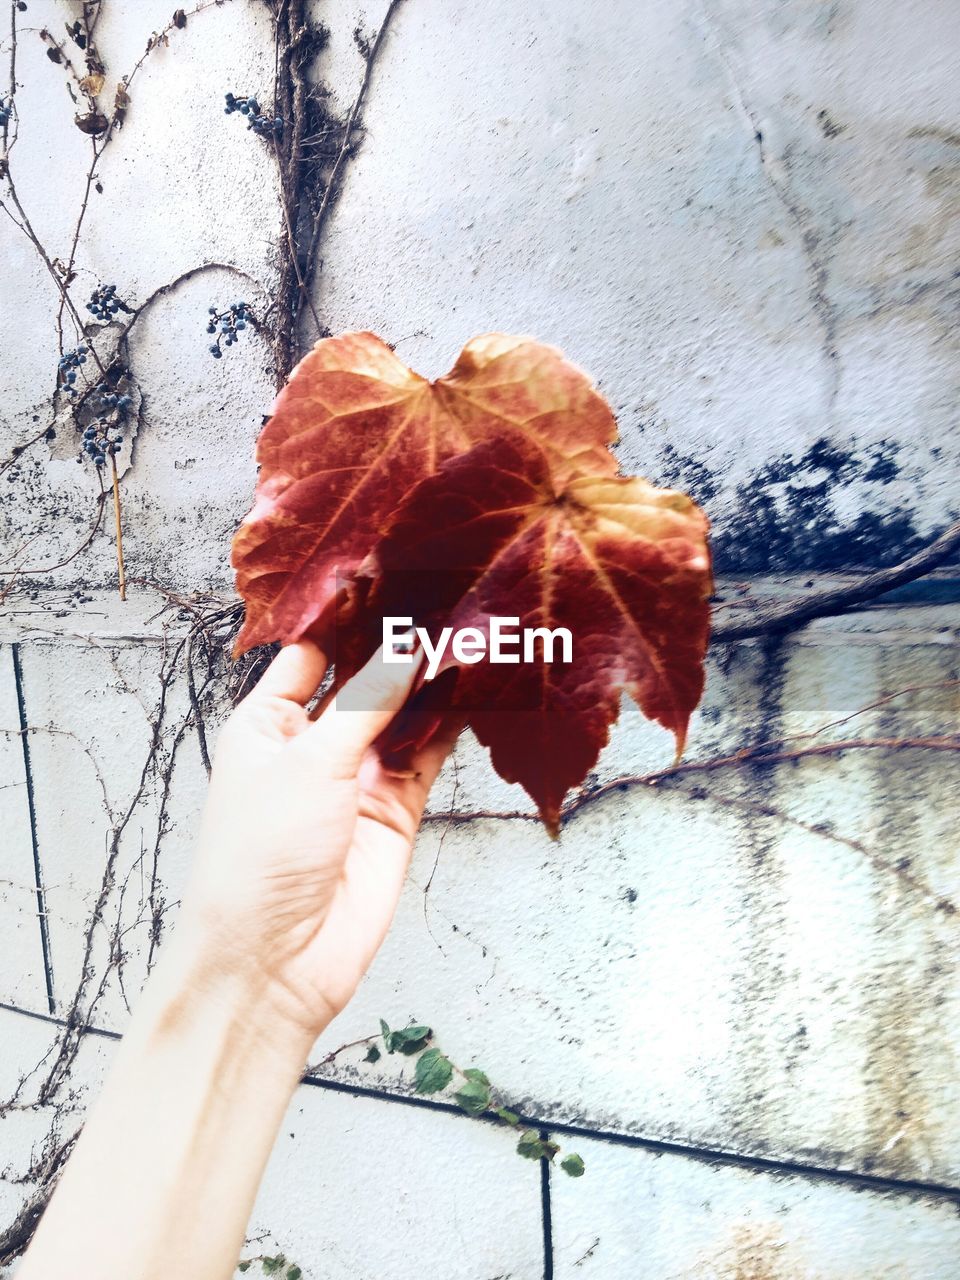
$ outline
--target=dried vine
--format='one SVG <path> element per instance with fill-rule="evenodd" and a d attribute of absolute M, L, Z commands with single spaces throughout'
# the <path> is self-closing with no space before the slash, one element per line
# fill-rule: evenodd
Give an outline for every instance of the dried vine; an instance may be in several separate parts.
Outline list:
<path fill-rule="evenodd" d="M 317 337 L 329 333 L 316 312 L 314 301 L 322 236 L 339 193 L 348 159 L 356 153 L 362 129 L 361 110 L 386 36 L 401 0 L 391 0 L 373 41 L 356 40 L 363 62 L 362 79 L 353 106 L 343 122 L 330 115 L 325 87 L 311 77 L 311 66 L 330 38 L 327 26 L 310 22 L 308 0 L 264 0 L 274 18 L 275 48 L 275 102 L 284 124 L 282 134 L 273 138 L 279 173 L 279 192 L 284 223 L 285 252 L 280 256 L 275 304 L 277 317 L 273 327 L 274 360 L 277 386 L 284 384 L 302 349 L 302 322 L 305 308 L 310 314 Z"/>
<path fill-rule="evenodd" d="M 65 260 L 51 255 L 42 242 L 19 195 L 10 159 L 20 130 L 17 105 L 18 0 L 10 0 L 9 84 L 0 142 L 0 177 L 3 181 L 5 198 L 0 200 L 0 208 L 31 242 L 54 284 L 59 299 L 56 320 L 61 367 L 58 390 L 67 386 L 62 376 L 65 361 L 64 310 L 69 313 L 77 336 L 75 348 L 91 358 L 103 380 L 124 371 L 118 357 L 125 334 L 120 335 L 113 357 L 105 360 L 95 344 L 82 344 L 89 333 L 69 290 L 74 281 L 77 252 L 93 189 L 98 188 L 97 171 L 104 152 L 124 122 L 130 104 L 129 87 L 151 51 L 167 44 L 170 31 L 184 28 L 188 17 L 228 0 L 205 0 L 189 12 L 178 10 L 166 27 L 150 35 L 144 53 L 130 72 L 118 81 L 110 108 L 100 102 L 106 83 L 106 69 L 96 47 L 96 28 L 102 12 L 102 0 L 84 0 L 80 17 L 67 26 L 68 38 L 84 58 L 84 75 L 77 70 L 64 42 L 56 39 L 45 27 L 38 32 L 51 61 L 67 70 L 70 98 L 83 110 L 74 117 L 75 126 L 90 138 L 91 156 L 86 172 L 83 192 Z M 125 599 L 125 571 L 122 541 L 121 495 L 116 459 L 112 451 L 109 456 L 114 514 L 119 594 Z M 13 450 L 11 457 L 0 469 L 0 474 L 17 461 L 24 451 L 54 431 L 56 417 L 49 425 Z M 83 425 L 77 413 L 90 398 L 92 387 L 88 386 L 74 407 L 74 418 L 78 427 Z M 102 507 L 98 511 L 90 533 L 78 550 L 85 549 L 98 530 Z"/>
<path fill-rule="evenodd" d="M 866 603 L 896 588 L 917 580 L 944 564 L 960 550 L 960 519 L 951 525 L 925 548 L 898 564 L 874 571 L 835 588 L 819 591 L 794 601 L 749 606 L 751 615 L 742 622 L 724 620 L 721 611 L 715 610 L 713 616 L 721 615 L 712 628 L 712 641 L 722 643 L 791 631 L 816 618 L 834 616 Z"/>
<path fill-rule="evenodd" d="M 299 356 L 304 308 L 309 311 L 317 334 L 324 332 L 312 301 L 321 236 L 340 189 L 347 159 L 355 153 L 362 128 L 360 110 L 391 18 L 401 0 L 391 0 L 376 38 L 361 51 L 363 67 L 359 93 L 345 122 L 330 114 L 324 85 L 310 75 L 317 56 L 326 46 L 330 34 L 324 24 L 310 21 L 307 0 L 265 0 L 275 20 L 275 108 L 284 126 L 270 141 L 276 156 L 284 234 L 276 260 L 277 278 L 270 304 L 255 327 L 261 328 L 272 349 L 276 385 L 282 385 Z M 9 157 L 17 140 L 16 79 L 19 7 L 11 0 L 9 115 L 3 124 L 0 172 L 5 191 L 0 207 L 33 244 L 58 293 L 57 329 L 61 359 L 65 358 L 64 311 L 72 318 L 77 344 L 90 339 L 90 325 L 84 323 L 71 294 L 78 250 L 101 157 L 118 131 L 124 127 L 132 104 L 130 88 L 152 50 L 169 45 L 171 34 L 186 27 L 189 19 L 209 9 L 224 7 L 230 0 L 206 0 L 189 10 L 178 10 L 164 28 L 151 34 L 139 61 L 118 82 L 110 108 L 100 103 L 107 86 L 106 69 L 95 47 L 95 29 L 102 10 L 101 0 L 86 4 L 71 36 L 83 51 L 86 75 L 81 75 L 61 42 L 45 29 L 40 34 L 55 62 L 63 66 L 87 110 L 74 121 L 90 137 L 91 157 L 65 260 L 50 254 L 40 239 L 18 192 Z M 265 298 L 265 287 L 228 263 L 206 261 L 158 287 L 138 305 L 126 308 L 130 318 L 118 326 L 107 351 L 90 342 L 83 354 L 95 364 L 101 378 L 112 382 L 127 373 L 126 344 L 131 330 L 153 303 L 204 271 L 221 268 L 247 280 Z M 0 570 L 2 576 L 16 579 L 42 575 L 62 566 L 90 545 L 101 526 L 102 511 L 99 504 L 90 529 L 74 552 L 56 565 L 31 567 L 20 564 Z M 0 475 L 18 464 L 25 452 L 52 435 L 63 416 L 55 401 L 53 417 L 0 461 Z M 121 486 L 114 456 L 110 455 L 110 492 L 114 502 L 118 579 L 121 597 L 125 589 L 121 515 Z M 87 384 L 68 407 L 78 428 L 97 388 Z"/>
<path fill-rule="evenodd" d="M 241 621 L 241 606 L 211 597 L 165 591 L 141 577 L 126 578 L 122 555 L 120 479 L 111 456 L 111 484 L 105 487 L 100 474 L 94 520 L 78 546 L 56 564 L 30 568 L 25 562 L 30 544 L 15 549 L 0 596 L 3 604 L 18 582 L 62 568 L 88 549 L 101 528 L 105 501 L 114 497 L 119 583 L 162 591 L 165 638 L 172 627 L 173 643 L 164 640 L 158 700 L 148 715 L 150 743 L 134 793 L 119 812 L 112 811 L 100 767 L 83 742 L 100 781 L 107 826 L 102 878 L 84 932 L 82 961 L 76 986 L 64 1000 L 56 1041 L 0 1109 L 27 1107 L 49 1113 L 50 1129 L 43 1160 L 36 1160 L 25 1177 L 33 1189 L 15 1220 L 0 1233 L 0 1267 L 14 1261 L 25 1248 L 77 1133 L 63 1131 L 75 1107 L 69 1077 L 84 1037 L 90 1032 L 112 979 L 126 1000 L 124 976 L 133 935 L 146 933 L 143 955 L 149 970 L 161 942 L 166 915 L 176 904 L 165 902 L 159 878 L 160 846 L 166 830 L 174 767 L 187 734 L 195 733 L 204 767 L 210 770 L 207 719 L 244 695 L 272 654 L 265 649 L 233 664 L 227 659 Z M 271 303 L 255 323 L 270 344 L 278 386 L 298 359 L 306 310 L 317 332 L 323 332 L 312 299 L 322 232 L 336 199 L 347 162 L 357 149 L 362 130 L 360 110 L 387 27 L 399 1 L 393 0 L 375 40 L 361 52 L 362 72 L 358 96 L 346 122 L 330 114 L 323 85 L 311 76 L 313 63 L 329 37 L 324 25 L 310 21 L 307 4 L 299 0 L 266 0 L 274 21 L 276 53 L 275 108 L 282 117 L 283 131 L 269 140 L 276 153 L 284 227 Z M 84 3 L 81 17 L 63 42 L 46 30 L 40 33 L 51 61 L 62 67 L 82 112 L 74 123 L 91 138 L 91 157 L 67 253 L 60 259 L 45 248 L 17 191 L 9 157 L 17 139 L 17 2 L 11 3 L 10 112 L 3 125 L 0 176 L 5 186 L 0 208 L 32 244 L 54 284 L 58 298 L 56 321 L 61 358 L 66 353 L 64 322 L 69 318 L 79 343 L 89 335 L 70 290 L 99 161 L 116 132 L 125 126 L 132 106 L 131 84 L 153 50 L 163 47 L 199 12 L 223 7 L 229 0 L 207 0 L 188 10 L 177 10 L 166 27 L 150 35 L 139 61 L 118 82 L 110 108 L 101 106 L 107 73 L 96 49 L 96 29 L 105 0 Z M 127 307 L 106 351 L 91 344 L 89 355 L 102 378 L 128 370 L 123 354 L 128 336 L 153 303 L 205 271 L 226 270 L 247 280 L 263 299 L 268 289 L 230 264 L 208 260 L 162 284 L 137 305 Z M 156 805 L 156 836 L 124 872 L 120 872 L 123 841 L 134 818 L 152 799 Z M 50 437 L 57 423 L 57 403 L 50 418 L 0 462 L 0 474 L 15 466 L 25 452 Z M 171 711 L 170 689 L 185 672 L 187 706 L 180 712 Z M 70 407 L 75 416 L 87 405 L 92 390 L 86 386 Z M 140 903 L 132 922 L 125 922 L 124 903 L 130 896 Z M 67 45 L 70 40 L 83 53 L 83 75 Z M 61 733 L 52 726 L 28 726 L 27 733 Z M 106 961 L 95 960 L 95 947 L 106 944 Z"/>

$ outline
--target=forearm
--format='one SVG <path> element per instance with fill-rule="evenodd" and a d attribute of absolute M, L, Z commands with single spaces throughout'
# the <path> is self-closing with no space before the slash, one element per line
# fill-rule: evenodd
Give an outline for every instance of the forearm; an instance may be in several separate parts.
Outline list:
<path fill-rule="evenodd" d="M 308 640 L 284 647 L 220 732 L 191 882 L 176 937 L 166 945 L 118 1051 L 116 1061 L 17 1274 L 18 1280 L 166 1280 L 227 1280 L 234 1270 L 261 1174 L 316 1035 L 349 999 L 393 916 L 427 793 L 454 738 L 425 746 L 409 776 L 384 771 L 371 745 L 403 704 L 417 667 L 381 669 L 376 658 L 353 679 L 355 712 L 338 713 L 336 701 L 315 721 L 305 711 L 323 679 L 327 660 Z"/>
<path fill-rule="evenodd" d="M 174 942 L 148 983 L 101 1096 L 94 1107 L 18 1273 L 19 1280 L 155 1280 L 181 1273 L 209 1280 L 232 1276 L 261 1174 L 310 1048 L 309 1037 L 276 1017 L 267 994 L 245 981 L 220 975 L 193 952 L 189 944 Z"/>

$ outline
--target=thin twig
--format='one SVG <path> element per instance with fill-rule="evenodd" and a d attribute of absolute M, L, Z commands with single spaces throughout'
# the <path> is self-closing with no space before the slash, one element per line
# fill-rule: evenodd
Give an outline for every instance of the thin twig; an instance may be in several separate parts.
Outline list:
<path fill-rule="evenodd" d="M 172 31 L 182 29 L 172 17 L 159 32 L 153 32 L 149 38 L 145 49 L 129 73 L 121 79 L 120 82 L 127 91 L 151 53 L 158 48 L 167 46 L 167 38 Z M 220 8 L 228 0 L 204 0 L 191 9 L 184 11 L 184 18 L 189 19 L 213 7 Z M 111 135 L 117 124 L 116 118 L 111 120 L 110 129 Z"/>
<path fill-rule="evenodd" d="M 63 338 L 62 323 L 63 311 L 68 298 L 67 290 L 74 277 L 74 268 L 79 241 L 84 220 L 88 209 L 90 196 L 96 174 L 97 166 L 109 139 L 109 135 L 98 148 L 96 137 L 91 139 L 93 155 L 85 177 L 85 185 L 77 218 L 75 224 L 64 274 L 65 287 L 62 293 L 57 314 L 58 344 L 63 355 Z"/>
<path fill-rule="evenodd" d="M 899 564 L 867 574 L 839 587 L 823 591 L 796 601 L 778 602 L 758 606 L 748 621 L 718 622 L 712 627 L 711 642 L 724 643 L 794 629 L 815 618 L 836 615 L 923 576 L 940 565 L 960 549 L 960 520 L 957 520 L 928 546 Z"/>
<path fill-rule="evenodd" d="M 77 548 L 60 562 L 46 566 L 25 568 L 21 566 L 14 569 L 0 569 L 0 576 L 36 576 L 50 573 L 64 567 L 71 562 L 91 544 L 101 525 L 108 490 L 104 487 L 98 473 L 101 485 L 101 490 L 98 496 L 95 517 L 88 532 Z M 41 535 L 37 534 L 29 540 L 27 545 Z M 5 594 L 9 591 L 13 584 L 7 586 Z"/>
<path fill-rule="evenodd" d="M 8 458 L 0 463 L 0 476 L 12 466 L 17 465 L 26 451 L 45 437 L 51 428 L 52 423 L 40 429 L 36 434 L 20 444 L 13 447 Z"/>
<path fill-rule="evenodd" d="M 940 735 L 935 736 L 858 738 L 816 744 L 785 750 L 768 750 L 749 748 L 727 756 L 701 761 L 686 762 L 658 771 L 642 775 L 624 775 L 576 796 L 563 806 L 562 817 L 564 821 L 594 800 L 615 791 L 621 791 L 636 785 L 654 786 L 662 780 L 688 774 L 713 771 L 746 764 L 765 765 L 791 761 L 810 756 L 834 755 L 845 751 L 863 749 L 960 751 L 960 735 Z"/>
<path fill-rule="evenodd" d="M 187 660 L 186 665 L 188 681 L 188 694 L 194 714 L 194 721 L 202 763 L 209 779 L 212 771 L 212 763 L 207 740 L 204 719 L 196 686 L 193 658 L 195 631 L 191 631 L 187 652 Z"/>
<path fill-rule="evenodd" d="M 7 192 L 19 215 L 19 221 L 13 220 L 34 246 L 55 285 L 61 300 L 61 309 L 65 305 L 71 314 L 79 337 L 83 332 L 83 323 L 69 295 L 69 272 L 62 275 L 57 269 L 36 233 L 19 197 L 9 163 L 9 149 L 6 145 L 7 135 L 4 129 L 4 156 L 2 175 L 6 182 Z M 11 60 L 10 69 L 11 81 L 10 92 L 12 97 L 16 90 L 15 74 L 17 38 L 17 5 L 14 1 L 11 5 Z M 102 374 L 104 370 L 94 349 L 90 351 Z M 0 207 L 12 217 L 5 203 L 0 200 Z M 61 335 L 60 345 L 62 353 L 62 336 L 60 322 L 58 317 L 58 331 Z"/>
<path fill-rule="evenodd" d="M 306 261 L 308 280 L 312 277 L 321 240 L 329 210 L 336 195 L 343 167 L 351 150 L 354 131 L 383 41 L 396 11 L 403 0 L 390 0 L 382 22 L 366 56 L 364 73 L 358 93 L 345 124 L 338 153 L 331 170 L 321 202 L 314 219 L 314 224 Z"/>
<path fill-rule="evenodd" d="M 682 775 L 713 771 L 750 764 L 767 765 L 796 760 L 809 756 L 825 756 L 858 749 L 960 751 L 960 735 L 897 737 L 848 739 L 785 750 L 767 750 L 747 747 L 733 754 L 700 761 L 687 762 L 649 773 L 620 775 L 587 791 L 580 792 L 561 807 L 561 823 L 565 823 L 576 813 L 613 792 L 623 792 L 638 786 L 655 786 L 665 780 Z M 484 820 L 501 819 L 539 821 L 539 814 L 529 810 L 483 810 L 466 811 L 435 811 L 424 816 L 423 823 L 448 822 L 456 825 Z"/>
<path fill-rule="evenodd" d="M 833 831 L 828 824 L 806 822 L 772 805 L 742 796 L 728 796 L 703 787 L 692 787 L 681 793 L 693 800 L 701 800 L 724 807 L 736 809 L 772 819 L 853 851 L 863 857 L 878 871 L 897 880 L 912 892 L 923 899 L 935 910 L 949 916 L 958 915 L 957 905 L 952 899 L 936 893 L 923 881 L 909 871 L 900 856 L 894 863 L 878 854 L 863 842 Z"/>
<path fill-rule="evenodd" d="M 308 1076 L 315 1075 L 319 1070 L 335 1061 L 337 1057 L 348 1050 L 375 1042 L 380 1036 L 379 1032 L 343 1044 L 330 1051 L 315 1063 L 309 1064 L 304 1068 L 303 1075 Z"/>
<path fill-rule="evenodd" d="M 256 288 L 262 296 L 267 297 L 268 290 L 261 282 L 244 270 L 233 264 L 217 261 L 206 261 L 188 269 L 156 288 L 136 307 L 132 309 L 131 316 L 122 333 L 121 340 L 127 337 L 138 321 L 151 306 L 162 297 L 174 291 L 182 284 L 189 280 L 209 271 L 220 270 L 231 273 L 243 279 Z"/>
<path fill-rule="evenodd" d="M 96 103 L 95 98 L 83 84 L 84 79 L 77 70 L 70 57 L 65 44 L 57 40 L 45 27 L 39 31 L 39 38 L 51 49 L 56 51 L 55 63 L 65 67 L 78 90 L 86 99 L 91 111 L 96 109 Z M 76 100 L 71 94 L 71 101 L 76 105 Z"/>

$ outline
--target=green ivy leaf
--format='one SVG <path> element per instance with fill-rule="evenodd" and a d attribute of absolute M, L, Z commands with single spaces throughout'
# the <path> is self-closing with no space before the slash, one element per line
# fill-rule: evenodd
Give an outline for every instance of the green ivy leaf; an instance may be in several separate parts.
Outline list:
<path fill-rule="evenodd" d="M 248 1260 L 246 1261 L 242 1261 L 238 1263 L 238 1270 L 243 1273 L 249 1270 L 252 1263 Z"/>
<path fill-rule="evenodd" d="M 453 1069 L 450 1061 L 437 1047 L 425 1051 L 417 1061 L 415 1073 L 415 1088 L 417 1093 L 432 1093 L 440 1091 L 446 1087 L 452 1079 Z"/>
<path fill-rule="evenodd" d="M 489 1083 L 484 1076 L 482 1080 L 468 1079 L 466 1084 L 454 1094 L 455 1101 L 467 1113 L 474 1116 L 481 1114 L 489 1106 L 490 1098 L 490 1090 Z M 464 1072 L 465 1076 L 469 1076 L 469 1072 Z M 482 1076 L 482 1072 L 477 1074 Z"/>
<path fill-rule="evenodd" d="M 560 1167 L 570 1176 L 576 1178 L 581 1177 L 585 1171 L 585 1166 L 581 1157 L 575 1153 L 571 1153 L 562 1160 Z"/>
<path fill-rule="evenodd" d="M 302 1270 L 298 1265 L 294 1264 L 289 1267 L 286 1274 L 286 1280 L 302 1280 Z"/>
<path fill-rule="evenodd" d="M 558 1143 L 545 1139 L 541 1139 L 535 1130 L 524 1130 L 516 1147 L 518 1154 L 526 1158 L 535 1160 L 540 1159 L 546 1159 L 551 1161 L 560 1149 Z"/>
<path fill-rule="evenodd" d="M 521 1135 L 516 1148 L 518 1154 L 532 1160 L 540 1160 L 545 1154 L 544 1146 L 537 1132 L 533 1130 L 525 1130 Z"/>
<path fill-rule="evenodd" d="M 413 1024 L 401 1030 L 392 1032 L 391 1036 L 392 1048 L 397 1050 L 410 1057 L 424 1048 L 433 1034 L 431 1028 L 424 1025 Z"/>
<path fill-rule="evenodd" d="M 468 1068 L 463 1073 L 465 1078 L 469 1081 L 489 1087 L 491 1083 L 485 1073 L 478 1069 L 474 1068 Z"/>
<path fill-rule="evenodd" d="M 364 1061 L 371 1063 L 377 1062 L 382 1056 L 380 1051 L 376 1045 L 371 1045 L 368 1049 L 364 1057 Z"/>
<path fill-rule="evenodd" d="M 265 1275 L 274 1274 L 282 1268 L 286 1260 L 283 1255 L 278 1255 L 274 1257 L 266 1257 L 262 1259 L 262 1268 Z"/>
<path fill-rule="evenodd" d="M 379 1019 L 382 1034 L 387 1052 L 392 1054 L 393 1050 L 391 1047 L 391 1032 L 387 1023 L 381 1018 Z"/>
<path fill-rule="evenodd" d="M 519 1123 L 519 1115 L 505 1107 L 498 1107 L 494 1113 L 506 1123 L 512 1126 L 517 1126 Z"/>

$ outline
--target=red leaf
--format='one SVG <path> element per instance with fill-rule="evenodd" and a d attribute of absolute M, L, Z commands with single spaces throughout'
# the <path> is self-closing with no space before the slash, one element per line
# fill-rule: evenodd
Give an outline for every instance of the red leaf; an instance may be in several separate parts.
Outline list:
<path fill-rule="evenodd" d="M 525 437 L 486 442 L 444 464 L 436 475 L 423 481 L 405 501 L 381 541 L 368 571 L 374 575 L 367 606 L 368 648 L 380 616 L 411 616 L 435 636 L 440 625 L 489 632 L 491 616 L 519 618 L 520 627 L 567 628 L 573 636 L 572 662 L 463 665 L 448 654 L 441 671 L 460 667 L 456 683 L 448 685 L 448 710 L 463 713 L 503 778 L 524 785 L 552 833 L 557 831 L 562 800 L 595 763 L 618 713 L 621 692 L 629 693 L 647 716 L 674 732 L 680 755 L 690 716 L 703 690 L 703 661 L 708 639 L 711 580 L 706 518 L 689 498 L 636 478 L 556 474 L 546 453 Z M 383 745 L 386 757 L 396 763 L 401 749 L 428 735 L 440 717 L 434 694 L 432 706 L 419 709 L 417 700 Z"/>
<path fill-rule="evenodd" d="M 276 639 L 287 643 L 309 633 L 325 639 L 338 586 L 363 562 L 383 526 L 407 493 L 445 460 L 493 434 L 535 440 L 547 451 L 556 474 L 568 476 L 585 469 L 613 474 L 616 464 L 606 448 L 617 436 L 609 408 L 584 375 L 553 349 L 526 339 L 494 334 L 477 338 L 467 345 L 450 374 L 432 383 L 411 372 L 382 341 L 368 332 L 322 340 L 298 366 L 280 396 L 256 446 L 260 470 L 254 506 L 234 538 L 232 562 L 237 572 L 237 588 L 246 601 L 246 617 L 234 654 Z"/>
<path fill-rule="evenodd" d="M 340 687 L 379 645 L 383 616 L 410 616 L 435 639 L 442 628 L 490 633 L 493 618 L 517 618 L 519 628 L 567 629 L 573 638 L 572 662 L 533 660 L 504 665 L 447 655 L 436 678 L 418 689 L 379 745 L 385 761 L 399 766 L 448 719 L 468 720 L 503 778 L 524 785 L 551 831 L 557 832 L 563 798 L 595 764 L 627 692 L 647 715 L 674 733 L 680 755 L 692 711 L 702 694 L 712 588 L 706 517 L 687 496 L 616 474 L 614 418 L 587 378 L 553 349 L 527 339 L 488 335 L 469 342 L 451 373 L 432 383 L 413 373 L 372 333 L 322 340 L 295 370 L 258 442 L 259 477 L 255 505 L 235 537 L 232 556 L 247 615 L 235 652 L 275 639 L 288 642 L 310 632 L 330 651 L 336 635 L 336 686 Z"/>

